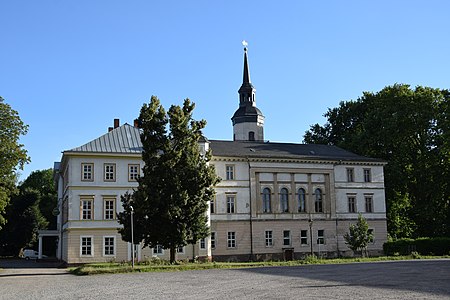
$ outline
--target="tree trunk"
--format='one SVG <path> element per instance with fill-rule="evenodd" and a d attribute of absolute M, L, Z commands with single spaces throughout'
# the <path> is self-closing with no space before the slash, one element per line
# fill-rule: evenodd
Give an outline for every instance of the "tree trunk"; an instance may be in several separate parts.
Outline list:
<path fill-rule="evenodd" d="M 170 248 L 170 262 L 171 264 L 175 263 L 176 255 L 176 247 L 172 246 Z"/>

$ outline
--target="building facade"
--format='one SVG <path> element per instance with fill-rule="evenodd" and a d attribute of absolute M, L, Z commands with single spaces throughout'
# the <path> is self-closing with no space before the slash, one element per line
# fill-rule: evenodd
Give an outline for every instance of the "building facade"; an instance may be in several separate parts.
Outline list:
<path fill-rule="evenodd" d="M 299 259 L 310 253 L 329 257 L 352 255 L 343 238 L 350 224 L 356 222 L 359 213 L 365 217 L 374 236 L 368 250 L 374 254 L 380 254 L 387 237 L 383 168 L 385 162 L 375 159 L 360 156 L 333 146 L 264 142 L 264 116 L 256 106 L 255 90 L 250 80 L 247 52 L 245 47 L 243 81 L 239 94 L 239 106 L 232 118 L 233 141 L 203 140 L 200 144 L 201 149 L 213 151 L 211 163 L 222 180 L 215 188 L 216 194 L 210 204 L 209 215 L 211 235 L 194 245 L 188 245 L 177 250 L 177 259 L 210 258 L 217 261 L 262 260 L 277 259 Z M 120 125 L 116 118 L 112 128 L 104 135 L 82 146 L 63 152 L 62 161 L 55 164 L 54 178 L 58 188 L 58 228 L 60 235 L 58 245 L 58 257 L 70 264 L 105 261 L 122 261 L 131 260 L 133 250 L 130 244 L 121 240 L 116 214 L 122 210 L 120 197 L 137 186 L 136 178 L 140 175 L 143 165 L 141 154 L 140 129 L 128 124 Z M 160 247 L 150 249 L 137 246 L 134 250 L 138 261 L 153 257 L 168 258 L 169 253 Z"/>

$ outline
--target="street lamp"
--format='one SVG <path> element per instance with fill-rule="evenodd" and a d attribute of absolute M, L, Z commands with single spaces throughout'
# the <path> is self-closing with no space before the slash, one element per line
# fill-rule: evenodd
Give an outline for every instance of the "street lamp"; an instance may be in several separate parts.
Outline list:
<path fill-rule="evenodd" d="M 130 216 L 131 220 L 131 235 L 132 253 L 132 268 L 134 268 L 135 257 L 134 240 L 134 231 L 133 226 L 134 228 L 133 221 L 134 210 L 133 206 L 130 206 L 131 212 Z"/>
<path fill-rule="evenodd" d="M 313 233 L 312 230 L 313 220 L 310 214 L 309 218 L 308 223 L 309 221 L 310 233 L 310 253 L 312 257 L 313 254 L 313 235 L 312 237 Z"/>

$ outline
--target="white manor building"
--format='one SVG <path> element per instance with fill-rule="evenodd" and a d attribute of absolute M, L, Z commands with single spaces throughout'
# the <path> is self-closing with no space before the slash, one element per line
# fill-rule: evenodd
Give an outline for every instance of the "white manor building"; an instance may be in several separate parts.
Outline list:
<path fill-rule="evenodd" d="M 352 255 L 342 236 L 348 231 L 349 224 L 356 221 L 360 212 L 366 219 L 374 235 L 374 240 L 369 246 L 369 252 L 376 254 L 381 253 L 383 244 L 387 239 L 385 196 L 383 169 L 384 161 L 360 156 L 333 146 L 304 144 L 264 142 L 264 117 L 255 102 L 255 90 L 250 80 L 246 49 L 245 48 L 243 83 L 239 91 L 239 107 L 233 116 L 233 141 L 203 140 L 200 147 L 213 150 L 211 163 L 222 180 L 215 188 L 216 196 L 210 204 L 209 215 L 211 235 L 195 244 L 183 247 L 177 250 L 177 259 L 191 259 L 197 257 L 223 261 L 281 259 L 299 259 L 310 253 L 326 256 Z M 137 186 L 136 177 L 140 175 L 143 164 L 141 155 L 142 147 L 139 127 L 126 124 L 119 126 L 119 119 L 114 119 L 114 126 L 104 135 L 79 147 L 63 152 L 61 162 L 55 163 L 54 176 L 58 189 L 58 226 L 59 236 L 57 257 L 70 264 L 106 261 L 122 261 L 131 260 L 132 248 L 129 243 L 123 241 L 117 230 L 121 225 L 116 221 L 116 214 L 122 210 L 120 196 Z M 155 256 L 168 259 L 169 252 L 159 247 L 152 249 L 138 247 L 134 250 L 139 261 Z"/>

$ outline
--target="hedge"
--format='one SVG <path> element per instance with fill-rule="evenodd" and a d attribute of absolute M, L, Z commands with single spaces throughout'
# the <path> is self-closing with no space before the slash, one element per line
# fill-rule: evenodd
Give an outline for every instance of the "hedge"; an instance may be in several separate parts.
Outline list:
<path fill-rule="evenodd" d="M 440 238 L 435 238 L 401 239 L 384 243 L 383 248 L 385 255 L 408 255 L 412 252 L 417 252 L 422 255 L 450 255 L 450 238 L 446 237 L 438 237 Z"/>

